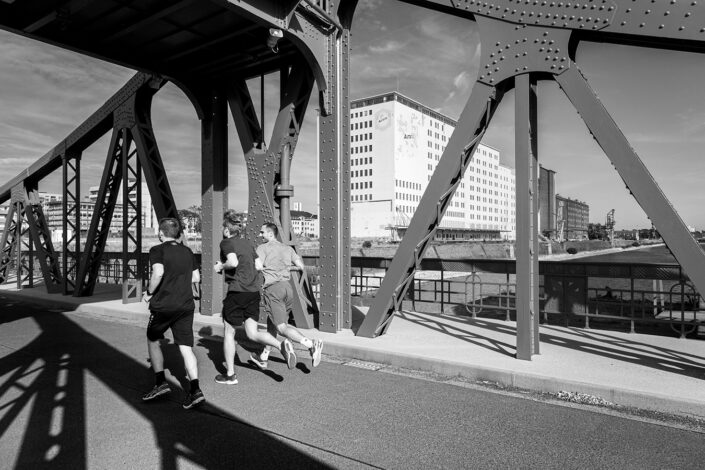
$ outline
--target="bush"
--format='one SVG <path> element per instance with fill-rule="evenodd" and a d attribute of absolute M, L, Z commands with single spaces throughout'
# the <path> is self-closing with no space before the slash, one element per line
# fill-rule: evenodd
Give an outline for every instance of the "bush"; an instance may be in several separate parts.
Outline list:
<path fill-rule="evenodd" d="M 566 249 L 566 252 L 569 254 L 575 254 L 579 251 L 574 247 L 570 247 Z"/>
<path fill-rule="evenodd" d="M 632 243 L 631 246 L 635 247 L 639 247 L 640 245 L 640 243 L 636 241 Z"/>
<path fill-rule="evenodd" d="M 372 242 L 369 240 L 363 241 L 362 248 L 371 248 L 372 246 Z"/>

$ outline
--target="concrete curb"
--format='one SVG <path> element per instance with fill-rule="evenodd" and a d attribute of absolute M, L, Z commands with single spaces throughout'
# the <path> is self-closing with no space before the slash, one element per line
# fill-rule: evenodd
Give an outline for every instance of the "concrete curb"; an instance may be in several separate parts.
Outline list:
<path fill-rule="evenodd" d="M 329 340 L 325 342 L 324 353 L 352 359 L 374 362 L 391 366 L 436 373 L 447 376 L 460 376 L 471 380 L 496 382 L 508 386 L 542 392 L 557 393 L 561 391 L 578 392 L 600 397 L 616 405 L 639 408 L 662 412 L 705 418 L 705 401 L 676 399 L 669 396 L 601 385 L 527 373 L 491 368 L 479 365 L 468 364 L 451 361 L 438 360 L 402 353 L 384 351 L 368 347 L 337 344 Z"/>
<path fill-rule="evenodd" d="M 337 342 L 328 334 L 325 339 L 324 354 L 378 363 L 383 365 L 439 374 L 451 377 L 458 376 L 477 381 L 484 380 L 518 388 L 541 392 L 556 393 L 563 391 L 583 393 L 599 397 L 617 405 L 644 409 L 675 414 L 705 418 L 705 401 L 680 399 L 652 392 L 648 393 L 641 391 L 589 383 L 529 373 L 499 369 L 447 360 L 431 359 L 423 356 L 384 350 L 373 347 L 346 344 L 342 342 Z M 117 308 L 105 302 L 83 303 L 42 298 L 29 298 L 25 295 L 10 291 L 4 291 L 0 294 L 29 303 L 45 306 L 49 303 L 52 310 L 65 309 L 67 313 L 114 322 L 119 322 L 146 327 L 147 312 L 125 307 Z M 220 316 L 211 317 L 197 314 L 194 321 L 194 331 L 197 336 L 218 340 L 222 339 L 222 330 L 217 330 L 223 324 Z"/>

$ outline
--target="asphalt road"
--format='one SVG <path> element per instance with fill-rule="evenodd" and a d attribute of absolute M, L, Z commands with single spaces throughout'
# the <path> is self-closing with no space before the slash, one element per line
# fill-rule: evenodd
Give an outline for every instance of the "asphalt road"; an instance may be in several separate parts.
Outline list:
<path fill-rule="evenodd" d="M 616 468 L 702 468 L 705 461 L 705 434 L 441 383 L 354 367 L 326 357 L 320 367 L 310 370 L 310 360 L 302 356 L 297 368 L 290 372 L 274 353 L 267 374 L 243 364 L 238 369 L 240 384 L 232 386 L 217 385 L 211 380 L 222 365 L 222 342 L 201 337 L 196 348 L 207 403 L 198 410 L 182 410 L 180 389 L 160 403 L 143 404 L 139 396 L 152 386 L 152 375 L 147 366 L 144 326 L 116 323 L 13 302 L 0 297 L 0 468 L 118 469 L 247 468 Z M 173 388 L 178 388 L 184 374 L 175 345 L 164 345 Z"/>

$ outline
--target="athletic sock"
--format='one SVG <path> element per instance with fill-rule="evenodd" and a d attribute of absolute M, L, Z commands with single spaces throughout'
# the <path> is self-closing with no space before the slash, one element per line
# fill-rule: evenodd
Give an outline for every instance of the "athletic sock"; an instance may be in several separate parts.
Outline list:
<path fill-rule="evenodd" d="M 261 352 L 259 356 L 262 361 L 267 361 L 270 353 L 270 349 L 268 348 L 264 348 L 262 352 Z"/>
<path fill-rule="evenodd" d="M 312 347 L 313 347 L 313 341 L 308 338 L 303 338 L 300 343 L 306 348 L 309 349 Z"/>
<path fill-rule="evenodd" d="M 195 391 L 200 390 L 199 381 L 199 379 L 195 379 L 190 381 L 190 393 L 194 393 Z"/>
<path fill-rule="evenodd" d="M 155 382 L 157 386 L 158 386 L 166 382 L 165 375 L 165 371 L 155 372 Z"/>

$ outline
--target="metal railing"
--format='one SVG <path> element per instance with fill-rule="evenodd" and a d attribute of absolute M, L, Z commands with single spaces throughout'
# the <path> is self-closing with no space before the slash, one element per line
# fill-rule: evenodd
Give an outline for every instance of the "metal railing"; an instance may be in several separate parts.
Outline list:
<path fill-rule="evenodd" d="M 556 319 L 567 324 L 578 321 L 589 328 L 595 320 L 629 323 L 630 331 L 634 332 L 636 324 L 666 324 L 683 337 L 693 332 L 705 322 L 705 304 L 679 265 L 634 263 L 623 264 L 570 261 L 540 261 L 539 266 L 540 292 L 540 315 L 545 323 Z M 461 315 L 476 318 L 480 316 L 511 320 L 516 314 L 516 284 L 515 261 L 506 259 L 488 259 L 474 260 L 424 259 L 414 276 L 401 308 L 423 312 Z M 352 257 L 351 262 L 351 293 L 359 304 L 364 304 L 374 297 L 391 263 L 392 258 Z M 122 253 L 104 253 L 99 270 L 99 283 L 122 284 Z M 315 256 L 303 256 L 304 261 L 314 294 L 319 295 L 318 269 L 320 260 Z M 145 268 L 141 278 L 145 284 L 149 278 L 148 253 L 142 253 Z M 200 265 L 200 253 L 196 257 Z"/>

